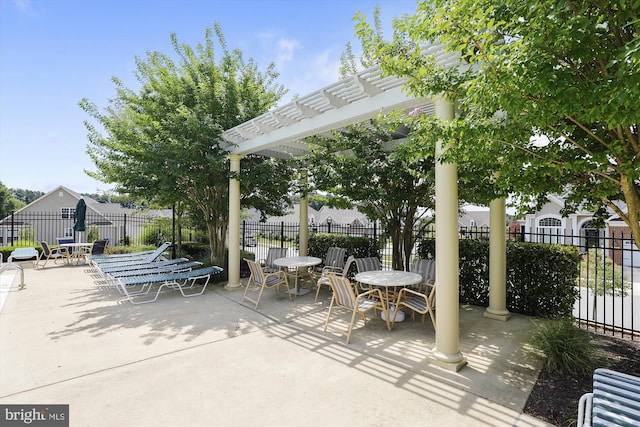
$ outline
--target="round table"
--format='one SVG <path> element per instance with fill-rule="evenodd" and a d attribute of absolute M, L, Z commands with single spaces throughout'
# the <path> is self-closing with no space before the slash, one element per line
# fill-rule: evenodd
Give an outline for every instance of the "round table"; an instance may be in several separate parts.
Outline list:
<path fill-rule="evenodd" d="M 295 284 L 294 289 L 290 291 L 291 294 L 296 295 L 303 295 L 312 291 L 308 289 L 299 289 L 299 281 L 300 269 L 307 269 L 322 263 L 322 259 L 316 257 L 304 256 L 296 256 L 294 257 L 286 257 L 275 259 L 274 264 L 280 267 L 284 267 L 290 270 L 295 270 Z"/>
<path fill-rule="evenodd" d="M 78 265 L 80 257 L 85 255 L 89 253 L 92 247 L 93 243 L 87 242 L 76 242 L 74 243 L 62 243 L 58 246 L 67 248 L 68 254 L 69 263 L 71 263 L 74 258 L 76 261 L 76 265 Z M 70 251 L 71 248 L 74 251 Z"/>
<path fill-rule="evenodd" d="M 420 283 L 423 277 L 419 274 L 405 271 L 393 270 L 373 270 L 356 274 L 355 279 L 358 282 L 376 287 L 384 287 L 385 291 L 383 294 L 386 299 L 388 309 L 390 313 L 390 317 L 393 318 L 394 304 L 391 303 L 389 297 L 389 288 L 394 287 L 404 287 L 414 285 Z M 399 311 L 395 321 L 400 323 L 404 318 L 404 313 Z"/>

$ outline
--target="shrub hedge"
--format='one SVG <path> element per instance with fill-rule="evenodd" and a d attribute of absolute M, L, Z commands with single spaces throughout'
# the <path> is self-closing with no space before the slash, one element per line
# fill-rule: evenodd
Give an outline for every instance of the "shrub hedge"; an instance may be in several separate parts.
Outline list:
<path fill-rule="evenodd" d="M 347 257 L 351 255 L 357 258 L 366 257 L 380 257 L 380 250 L 377 239 L 373 239 L 366 237 L 351 236 L 342 234 L 314 233 L 309 236 L 308 247 L 308 254 L 315 257 L 324 258 L 327 252 L 330 247 L 338 247 L 345 248 Z"/>
<path fill-rule="evenodd" d="M 577 248 L 566 246 L 516 242 L 507 242 L 506 255 L 507 273 L 507 309 L 512 312 L 543 317 L 557 318 L 571 316 L 578 293 L 576 286 L 578 274 L 579 254 Z M 459 274 L 460 302 L 487 307 L 489 304 L 489 240 L 461 239 L 459 243 Z M 435 239 L 424 239 L 418 243 L 418 256 L 435 260 Z"/>

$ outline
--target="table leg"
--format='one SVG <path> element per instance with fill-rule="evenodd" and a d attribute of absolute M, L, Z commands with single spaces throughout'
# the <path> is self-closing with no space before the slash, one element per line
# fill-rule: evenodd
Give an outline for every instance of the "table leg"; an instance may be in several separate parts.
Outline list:
<path fill-rule="evenodd" d="M 294 295 L 298 296 L 307 294 L 308 293 L 312 291 L 308 289 L 303 289 L 299 287 L 299 270 L 297 267 L 295 270 L 295 277 L 294 288 L 290 292 L 291 295 Z"/>

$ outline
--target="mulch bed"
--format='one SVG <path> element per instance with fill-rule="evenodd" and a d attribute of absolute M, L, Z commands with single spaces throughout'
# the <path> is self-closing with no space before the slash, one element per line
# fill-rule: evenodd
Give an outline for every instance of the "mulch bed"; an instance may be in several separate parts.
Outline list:
<path fill-rule="evenodd" d="M 524 413 L 546 421 L 557 426 L 574 426 L 577 418 L 577 411 L 578 401 L 582 394 L 592 391 L 592 375 L 577 377 L 561 376 L 544 368 L 541 372 L 524 408 Z M 593 334 L 594 343 L 608 362 L 606 368 L 632 375 L 640 376 L 640 337 L 636 336 L 633 341 L 629 339 L 597 334 Z"/>

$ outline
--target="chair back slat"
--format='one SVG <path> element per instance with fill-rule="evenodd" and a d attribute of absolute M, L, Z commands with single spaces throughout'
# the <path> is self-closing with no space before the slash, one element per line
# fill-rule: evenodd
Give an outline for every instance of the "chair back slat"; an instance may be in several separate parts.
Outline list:
<path fill-rule="evenodd" d="M 353 309 L 355 305 L 356 297 L 355 291 L 351 283 L 348 278 L 341 276 L 330 275 L 329 280 L 330 284 L 334 293 L 334 297 L 337 305 L 352 309 Z"/>
<path fill-rule="evenodd" d="M 410 271 L 422 275 L 422 283 L 431 285 L 435 283 L 435 273 L 436 275 L 435 266 L 435 260 L 421 259 L 416 259 L 411 263 L 410 267 Z"/>
<path fill-rule="evenodd" d="M 274 264 L 274 261 L 279 258 L 285 258 L 287 253 L 288 248 L 269 248 L 265 262 L 266 267 L 274 271 L 276 271 L 280 268 Z"/>
<path fill-rule="evenodd" d="M 368 271 L 381 270 L 381 264 L 380 260 L 376 257 L 366 257 L 364 258 L 355 258 L 356 265 L 359 273 Z"/>
<path fill-rule="evenodd" d="M 108 239 L 102 239 L 98 240 L 95 240 L 92 245 L 91 250 L 91 255 L 99 255 L 104 254 L 107 248 L 108 243 Z"/>
<path fill-rule="evenodd" d="M 345 263 L 346 248 L 337 247 L 330 247 L 327 252 L 325 261 L 325 265 L 328 266 L 338 268 L 343 268 Z"/>
<path fill-rule="evenodd" d="M 49 256 L 50 254 L 50 249 L 47 242 L 45 241 L 41 241 L 41 246 L 43 250 L 45 256 Z"/>
<path fill-rule="evenodd" d="M 257 283 L 258 284 L 262 285 L 262 284 L 264 280 L 264 273 L 259 263 L 255 261 L 247 259 L 245 259 L 249 267 L 253 281 Z"/>

